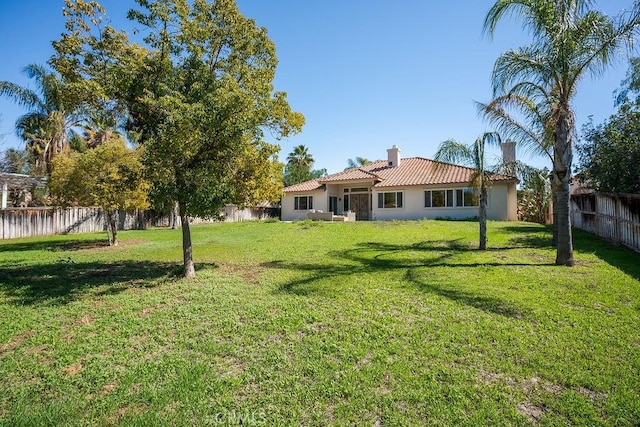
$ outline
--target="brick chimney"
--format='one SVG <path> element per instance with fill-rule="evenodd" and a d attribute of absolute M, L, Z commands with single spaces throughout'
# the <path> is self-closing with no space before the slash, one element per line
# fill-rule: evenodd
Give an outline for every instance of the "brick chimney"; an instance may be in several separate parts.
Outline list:
<path fill-rule="evenodd" d="M 516 161 L 516 144 L 513 140 L 508 140 L 501 145 L 503 163 L 511 163 Z"/>
<path fill-rule="evenodd" d="M 388 166 L 393 167 L 401 166 L 400 165 L 401 160 L 400 155 L 401 150 L 394 144 L 391 149 L 387 149 L 388 157 Z"/>

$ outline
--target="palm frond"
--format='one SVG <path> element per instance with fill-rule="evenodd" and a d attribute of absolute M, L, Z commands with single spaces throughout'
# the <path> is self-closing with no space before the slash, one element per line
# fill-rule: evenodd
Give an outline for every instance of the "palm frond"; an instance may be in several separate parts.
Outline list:
<path fill-rule="evenodd" d="M 483 26 L 483 34 L 487 35 L 490 39 L 493 38 L 497 25 L 502 19 L 508 16 L 519 16 L 523 17 L 523 21 L 527 21 L 527 17 L 531 15 L 531 11 L 530 10 L 531 6 L 530 2 L 521 0 L 498 0 L 490 9 L 485 18 Z"/>
<path fill-rule="evenodd" d="M 519 148 L 529 155 L 540 155 L 547 156 L 552 162 L 552 150 L 553 140 L 549 137 L 544 124 L 548 122 L 548 111 L 544 111 L 548 106 L 540 104 L 536 104 L 526 97 L 511 93 L 498 97 L 487 104 L 476 102 L 476 106 L 480 115 L 499 130 L 502 135 L 518 143 Z M 514 111 L 518 118 L 515 117 L 506 110 Z"/>
<path fill-rule="evenodd" d="M 22 107 L 30 109 L 40 109 L 43 107 L 37 94 L 31 90 L 7 81 L 0 81 L 0 96 L 9 98 Z"/>
<path fill-rule="evenodd" d="M 549 64 L 548 60 L 543 51 L 530 47 L 524 47 L 517 50 L 513 50 L 507 51 L 498 57 L 494 65 L 491 79 L 493 87 L 493 96 L 495 97 L 505 93 L 516 84 L 525 81 L 544 87 L 548 87 L 548 83 L 554 80 L 557 76 L 554 69 Z"/>
<path fill-rule="evenodd" d="M 476 160 L 474 157 L 473 147 L 452 139 L 444 141 L 440 144 L 438 149 L 434 156 L 434 160 L 439 163 L 444 163 L 459 164 L 471 167 L 475 167 Z M 435 164 L 436 169 L 443 166 L 439 164 Z"/>

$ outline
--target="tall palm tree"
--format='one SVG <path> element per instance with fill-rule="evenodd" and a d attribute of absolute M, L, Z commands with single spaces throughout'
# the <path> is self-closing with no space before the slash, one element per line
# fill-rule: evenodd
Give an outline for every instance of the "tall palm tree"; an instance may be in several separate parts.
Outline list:
<path fill-rule="evenodd" d="M 485 150 L 487 145 L 496 146 L 501 146 L 501 139 L 499 134 L 495 132 L 488 132 L 477 138 L 474 143 L 469 145 L 453 140 L 448 140 L 441 143 L 435 155 L 434 159 L 439 162 L 462 164 L 473 169 L 470 186 L 479 190 L 479 226 L 480 230 L 479 245 L 479 250 L 486 250 L 487 236 L 486 227 L 487 189 L 491 184 L 493 175 L 496 173 L 486 162 Z M 443 166 L 436 164 L 436 169 Z"/>
<path fill-rule="evenodd" d="M 306 167 L 310 170 L 314 162 L 314 158 L 309 152 L 308 148 L 303 145 L 299 145 L 294 147 L 293 151 L 288 155 L 287 160 L 288 164 L 293 165 L 298 165 Z"/>
<path fill-rule="evenodd" d="M 558 233 L 556 265 L 574 265 L 569 202 L 569 188 L 572 160 L 572 145 L 576 135 L 574 114 L 572 103 L 579 82 L 587 75 L 596 76 L 602 74 L 615 59 L 620 47 L 631 42 L 640 24 L 640 4 L 636 2 L 630 12 L 613 19 L 604 14 L 592 9 L 593 0 L 497 0 L 485 17 L 484 30 L 490 37 L 494 34 L 497 24 L 506 16 L 517 16 L 522 20 L 524 28 L 532 35 L 533 40 L 531 45 L 503 53 L 495 63 L 492 78 L 495 97 L 511 92 L 511 88 L 526 82 L 522 87 L 525 93 L 536 86 L 552 96 L 549 116 L 544 126 L 553 130 L 553 185 L 556 193 Z"/>
<path fill-rule="evenodd" d="M 6 96 L 29 110 L 26 114 L 18 118 L 16 122 L 16 131 L 19 137 L 26 142 L 27 149 L 34 158 L 36 165 L 36 169 L 45 169 L 50 175 L 51 169 L 51 162 L 54 157 L 68 149 L 68 141 L 70 129 L 79 123 L 81 115 L 77 106 L 71 104 L 65 94 L 64 84 L 57 75 L 48 72 L 41 66 L 32 64 L 25 67 L 24 72 L 30 78 L 35 80 L 37 91 L 32 90 L 7 81 L 0 81 L 0 96 Z"/>

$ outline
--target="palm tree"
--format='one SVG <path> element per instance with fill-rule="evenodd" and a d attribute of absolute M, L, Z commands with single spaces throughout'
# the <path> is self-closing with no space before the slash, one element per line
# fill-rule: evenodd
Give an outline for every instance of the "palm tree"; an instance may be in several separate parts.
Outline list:
<path fill-rule="evenodd" d="M 293 165 L 298 165 L 303 166 L 310 170 L 314 162 L 313 156 L 309 153 L 308 148 L 303 145 L 299 145 L 294 147 L 293 151 L 288 155 L 287 160 L 288 164 Z"/>
<path fill-rule="evenodd" d="M 506 16 L 519 16 L 525 28 L 532 34 L 533 40 L 531 45 L 503 53 L 495 63 L 492 78 L 495 97 L 511 92 L 521 84 L 522 94 L 530 93 L 532 87 L 538 87 L 551 96 L 550 113 L 546 119 L 545 128 L 553 130 L 553 185 L 556 193 L 558 233 L 556 265 L 574 265 L 570 216 L 569 193 L 572 159 L 572 145 L 576 135 L 574 114 L 572 104 L 580 80 L 587 75 L 600 75 L 614 61 L 619 48 L 626 44 L 630 44 L 640 24 L 640 4 L 636 2 L 632 11 L 613 19 L 591 8 L 593 1 L 586 0 L 497 0 L 485 17 L 484 30 L 491 38 L 498 23 Z"/>
<path fill-rule="evenodd" d="M 92 149 L 101 146 L 114 139 L 121 139 L 122 135 L 118 130 L 117 120 L 114 115 L 107 112 L 95 111 L 88 115 L 87 119 L 82 126 L 83 132 L 83 138 L 86 144 L 87 148 Z"/>
<path fill-rule="evenodd" d="M 36 162 L 36 169 L 46 169 L 47 173 L 51 174 L 51 162 L 54 157 L 68 149 L 68 141 L 70 129 L 79 123 L 80 118 L 79 109 L 74 105 L 70 105 L 65 95 L 65 85 L 55 74 L 47 72 L 43 67 L 31 64 L 24 68 L 24 72 L 29 78 L 34 79 L 37 87 L 37 92 L 6 81 L 0 81 L 0 96 L 5 96 L 12 99 L 18 104 L 30 110 L 25 114 L 16 120 L 16 131 L 19 137 L 26 142 L 27 149 Z"/>
<path fill-rule="evenodd" d="M 479 250 L 486 250 L 487 235 L 486 228 L 487 189 L 491 184 L 495 171 L 487 166 L 485 154 L 486 145 L 501 146 L 501 139 L 498 133 L 492 132 L 488 132 L 476 139 L 475 143 L 469 145 L 458 142 L 454 140 L 448 140 L 441 143 L 436 153 L 434 158 L 437 162 L 454 163 L 462 164 L 473 169 L 470 186 L 479 190 L 479 226 L 480 230 L 479 245 Z M 441 163 L 437 163 L 436 168 L 442 167 Z"/>
<path fill-rule="evenodd" d="M 551 166 L 553 162 L 553 129 L 548 127 L 551 122 L 550 118 L 553 101 L 552 95 L 546 92 L 542 87 L 523 82 L 518 84 L 508 93 L 497 97 L 488 104 L 477 102 L 478 112 L 504 136 L 515 141 L 524 152 L 548 158 Z M 548 198 L 553 201 L 553 244 L 556 245 L 558 231 L 556 193 L 552 185 L 550 192 L 546 191 L 546 187 L 537 185 L 541 192 L 538 196 L 542 197 L 548 206 Z M 532 173 L 539 175 L 534 169 L 519 161 L 514 165 L 506 165 L 505 174 L 518 176 L 522 182 L 527 182 Z M 552 177 L 548 173 L 546 178 L 549 182 Z"/>
<path fill-rule="evenodd" d="M 347 161 L 348 165 L 347 169 L 356 168 L 367 165 L 372 163 L 373 162 L 363 157 L 355 157 L 355 159 L 348 159 Z"/>

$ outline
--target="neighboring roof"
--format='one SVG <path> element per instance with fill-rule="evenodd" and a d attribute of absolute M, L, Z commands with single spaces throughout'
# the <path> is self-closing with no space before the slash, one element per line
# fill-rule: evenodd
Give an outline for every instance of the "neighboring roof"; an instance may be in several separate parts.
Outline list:
<path fill-rule="evenodd" d="M 473 173 L 472 168 L 451 164 L 438 162 L 429 159 L 418 157 L 401 159 L 400 166 L 392 167 L 385 161 L 380 161 L 357 168 L 350 169 L 315 180 L 301 183 L 285 188 L 283 192 L 301 192 L 319 190 L 324 183 L 370 180 L 374 183 L 373 188 L 398 187 L 425 185 L 452 184 L 469 184 Z M 493 176 L 493 181 L 516 181 L 515 177 L 497 174 Z"/>
<path fill-rule="evenodd" d="M 577 175 L 571 178 L 570 185 L 570 195 L 579 195 L 590 194 L 595 193 L 595 190 L 591 189 L 588 182 L 585 182 L 580 179 L 580 176 Z"/>
<path fill-rule="evenodd" d="M 21 174 L 7 173 L 0 173 L 0 184 L 6 183 L 10 189 L 25 189 L 33 187 L 42 188 L 46 185 L 46 177 L 39 177 Z"/>

